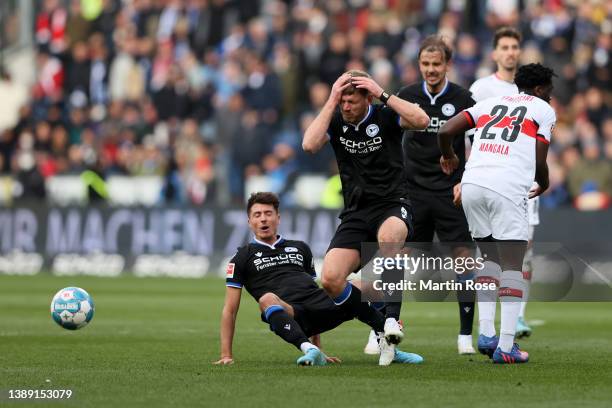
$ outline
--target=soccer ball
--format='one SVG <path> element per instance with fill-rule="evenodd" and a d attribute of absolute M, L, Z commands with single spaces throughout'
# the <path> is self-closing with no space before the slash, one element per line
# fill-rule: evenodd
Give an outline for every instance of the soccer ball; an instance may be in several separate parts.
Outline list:
<path fill-rule="evenodd" d="M 52 318 L 57 324 L 66 329 L 71 330 L 77 330 L 87 325 L 92 320 L 94 313 L 94 304 L 92 299 L 86 291 L 77 287 L 66 287 L 56 293 L 52 300 L 50 308 Z"/>

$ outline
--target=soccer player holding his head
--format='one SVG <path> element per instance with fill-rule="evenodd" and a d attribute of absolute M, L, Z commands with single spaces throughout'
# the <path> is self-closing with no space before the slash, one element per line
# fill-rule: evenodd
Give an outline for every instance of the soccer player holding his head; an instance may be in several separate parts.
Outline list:
<path fill-rule="evenodd" d="M 429 118 L 421 108 L 386 92 L 365 72 L 354 70 L 345 73 L 336 80 L 326 103 L 304 134 L 302 147 L 306 152 L 316 153 L 329 141 L 334 150 L 339 169 L 344 200 L 344 209 L 340 216 L 341 222 L 331 242 L 323 263 L 322 286 L 338 307 L 348 310 L 363 321 L 368 321 L 373 308 L 361 300 L 361 291 L 346 280 L 350 273 L 359 269 L 361 261 L 362 242 L 378 242 L 384 255 L 391 255 L 400 251 L 412 230 L 412 219 L 405 178 L 401 142 L 404 129 L 422 129 L 428 126 Z M 387 303 L 383 343 L 387 342 L 391 347 L 401 341 L 403 334 L 399 321 L 401 302 Z M 372 105 L 375 96 L 383 104 Z M 381 364 L 389 359 L 381 354 Z"/>
<path fill-rule="evenodd" d="M 521 49 L 521 35 L 516 29 L 509 27 L 502 27 L 496 31 L 493 40 L 493 50 L 492 57 L 497 66 L 496 72 L 488 76 L 475 81 L 470 88 L 474 98 L 478 102 L 490 97 L 512 95 L 518 93 L 518 88 L 514 81 L 514 77 L 517 71 Z M 532 249 L 534 230 L 535 226 L 539 224 L 539 198 L 535 197 L 528 200 L 529 228 L 529 242 L 522 269 L 526 281 L 526 285 L 516 330 L 517 337 L 531 336 L 532 330 L 526 323 L 524 319 L 532 272 L 532 261 L 533 253 Z M 479 312 L 480 320 L 484 321 L 484 325 L 491 325 L 495 318 L 496 309 L 490 305 L 479 303 Z"/>
<path fill-rule="evenodd" d="M 296 360 L 299 365 L 324 365 L 328 362 L 338 362 L 337 358 L 325 356 L 320 349 L 319 334 L 337 327 L 343 322 L 354 318 L 354 314 L 344 308 L 338 307 L 315 282 L 316 275 L 309 246 L 302 241 L 286 240 L 277 233 L 280 220 L 278 197 L 270 192 L 253 193 L 247 203 L 248 224 L 254 235 L 253 240 L 247 245 L 240 248 L 228 264 L 226 272 L 226 296 L 220 324 L 221 346 L 221 359 L 214 364 L 230 364 L 234 363 L 232 348 L 236 320 L 243 286 L 258 303 L 262 320 L 269 325 L 271 330 L 288 343 L 292 344 L 305 354 Z M 409 363 L 419 363 L 423 361 L 420 356 L 386 347 L 381 342 L 381 351 L 393 353 L 390 362 Z M 374 330 L 383 331 L 384 315 L 373 309 L 368 322 Z"/>
<path fill-rule="evenodd" d="M 440 35 L 431 35 L 424 39 L 418 52 L 418 63 L 423 80 L 400 89 L 397 96 L 410 102 L 417 103 L 427 114 L 430 118 L 429 126 L 423 130 L 409 130 L 404 133 L 403 147 L 409 192 L 414 215 L 414 242 L 432 242 L 436 233 L 440 242 L 451 243 L 453 257 L 470 256 L 472 251 L 470 244 L 460 245 L 473 242 L 463 210 L 453 201 L 458 198 L 461 178 L 465 163 L 465 135 L 458 135 L 453 141 L 454 149 L 460 160 L 459 169 L 449 176 L 441 171 L 439 163 L 440 152 L 436 135 L 442 125 L 457 113 L 474 105 L 474 101 L 469 91 L 448 80 L 447 73 L 451 66 L 452 50 Z M 459 302 L 460 329 L 457 341 L 459 354 L 471 354 L 475 352 L 472 343 L 472 330 L 474 315 L 474 301 L 475 293 L 471 291 L 463 291 L 457 294 Z M 471 279 L 471 271 L 457 276 L 459 282 Z"/>
<path fill-rule="evenodd" d="M 514 343 L 515 331 L 526 283 L 521 270 L 529 236 L 529 225 L 527 209 L 528 199 L 539 195 L 548 188 L 549 183 L 546 159 L 552 131 L 556 120 L 555 112 L 549 104 L 551 98 L 553 71 L 539 64 L 529 64 L 519 68 L 514 79 L 520 93 L 486 99 L 454 117 L 443 126 L 438 135 L 442 155 L 440 159 L 441 167 L 449 175 L 459 166 L 459 160 L 452 146 L 453 137 L 475 127 L 473 147 L 462 178 L 462 202 L 472 234 L 485 257 L 484 268 L 478 272 L 477 282 L 498 284 L 498 295 L 501 302 L 501 322 L 499 339 L 495 334 L 495 327 L 483 327 L 479 339 L 479 350 L 491 356 L 495 363 L 507 364 L 528 362 L 529 356 Z M 495 306 L 495 291 L 478 290 L 479 301 L 484 300 Z"/>

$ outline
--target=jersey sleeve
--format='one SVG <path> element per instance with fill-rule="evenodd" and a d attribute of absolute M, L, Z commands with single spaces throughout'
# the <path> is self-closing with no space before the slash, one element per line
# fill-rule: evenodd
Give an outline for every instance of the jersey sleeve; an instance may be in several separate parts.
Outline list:
<path fill-rule="evenodd" d="M 381 110 L 381 115 L 384 120 L 385 130 L 391 132 L 399 132 L 400 138 L 403 134 L 403 129 L 400 125 L 400 117 L 397 112 L 387 106 L 383 106 Z"/>
<path fill-rule="evenodd" d="M 476 104 L 476 100 L 474 98 L 472 94 L 468 93 L 464 96 L 463 104 L 465 109 L 469 108 L 475 105 Z"/>
<path fill-rule="evenodd" d="M 326 133 L 329 140 L 333 142 L 334 141 L 338 138 L 340 134 L 338 130 L 339 129 L 341 125 L 340 120 L 340 116 L 336 111 L 333 115 L 329 125 Z"/>
<path fill-rule="evenodd" d="M 310 247 L 305 243 L 303 243 L 303 249 L 305 257 L 304 262 L 304 268 L 307 273 L 315 280 L 317 276 L 316 271 L 314 265 L 314 260 Z"/>
<path fill-rule="evenodd" d="M 397 91 L 396 96 L 401 99 L 409 102 L 412 103 L 418 104 L 417 98 L 415 96 L 411 86 L 406 86 Z M 400 121 L 400 117 L 397 113 L 396 115 L 397 117 L 397 122 L 399 126 Z"/>
<path fill-rule="evenodd" d="M 484 96 L 481 91 L 481 85 L 482 81 L 478 80 L 473 83 L 469 89 L 472 95 L 472 98 L 477 102 L 482 100 L 485 99 Z"/>
<path fill-rule="evenodd" d="M 551 106 L 547 104 L 543 104 L 544 109 L 538 110 L 538 114 L 535 120 L 538 124 L 538 127 L 536 139 L 545 143 L 548 144 L 550 143 L 552 135 L 552 131 L 555 125 L 556 121 L 556 115 L 554 110 Z"/>
<path fill-rule="evenodd" d="M 225 274 L 226 280 L 226 286 L 230 287 L 239 288 L 243 287 L 246 271 L 244 259 L 244 251 L 240 249 L 238 251 L 232 258 L 227 265 Z"/>
<path fill-rule="evenodd" d="M 409 90 L 408 87 L 403 87 L 397 91 L 396 96 L 407 101 L 412 102 L 410 96 Z"/>
<path fill-rule="evenodd" d="M 473 107 L 476 103 L 477 102 L 473 99 L 473 95 L 469 92 L 468 92 L 463 99 L 463 109 L 467 109 Z M 475 128 L 475 122 L 474 122 L 472 117 L 470 116 L 469 115 L 468 119 L 473 126 L 474 124 L 473 128 L 466 131 L 464 137 L 468 138 L 471 144 L 473 143 L 473 139 L 475 131 L 474 126 Z M 462 114 L 466 115 L 465 113 Z"/>
<path fill-rule="evenodd" d="M 475 128 L 481 115 L 482 115 L 482 109 L 484 104 L 481 102 L 479 102 L 468 108 L 463 111 L 462 114 L 464 114 L 470 123 L 471 127 Z"/>

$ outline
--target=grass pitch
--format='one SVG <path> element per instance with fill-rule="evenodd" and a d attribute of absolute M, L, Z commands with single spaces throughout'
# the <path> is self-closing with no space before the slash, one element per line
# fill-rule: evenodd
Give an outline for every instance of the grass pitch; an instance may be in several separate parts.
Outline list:
<path fill-rule="evenodd" d="M 295 360 L 301 353 L 275 336 L 260 320 L 255 302 L 244 291 L 234 345 L 236 365 L 223 367 L 210 365 L 219 355 L 218 326 L 225 288 L 222 279 L 197 280 L 75 277 L 63 278 L 42 275 L 34 277 L 0 276 L 0 406 L 156 407 L 177 406 L 236 407 L 466 407 L 612 407 L 612 303 L 533 303 L 527 309 L 528 318 L 543 320 L 544 324 L 535 328 L 533 337 L 520 343 L 530 354 L 532 362 L 521 366 L 495 366 L 485 356 L 457 356 L 455 344 L 458 324 L 457 304 L 451 303 L 405 303 L 402 317 L 406 325 L 406 338 L 401 348 L 424 355 L 425 363 L 419 366 L 397 365 L 377 367 L 377 357 L 361 354 L 369 329 L 357 322 L 349 322 L 322 337 L 324 351 L 343 359 L 342 365 L 322 367 L 296 367 Z M 96 314 L 89 326 L 75 332 L 60 329 L 49 317 L 49 304 L 56 291 L 67 286 L 79 286 L 89 291 L 95 301 Z M 72 389 L 73 395 L 69 401 L 8 401 L 8 389 Z"/>

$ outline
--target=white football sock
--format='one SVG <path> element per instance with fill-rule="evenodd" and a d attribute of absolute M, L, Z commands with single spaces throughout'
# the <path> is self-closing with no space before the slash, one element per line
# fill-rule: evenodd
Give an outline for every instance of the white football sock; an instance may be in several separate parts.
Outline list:
<path fill-rule="evenodd" d="M 525 311 L 527 303 L 529 292 L 529 281 L 525 281 L 525 287 L 521 304 L 520 306 L 519 317 L 522 319 L 526 318 L 525 317 Z"/>
<path fill-rule="evenodd" d="M 503 352 L 510 352 L 514 342 L 517 322 L 525 286 L 525 282 L 523 278 L 522 272 L 509 270 L 502 273 L 499 290 L 499 295 L 501 306 L 501 315 L 500 336 L 498 345 Z"/>
<path fill-rule="evenodd" d="M 478 290 L 477 293 L 479 321 L 479 333 L 490 338 L 496 334 L 494 325 L 496 310 L 497 291 L 482 290 Z M 501 271 L 501 267 L 496 263 L 486 260 L 483 269 L 477 272 L 476 283 L 495 283 L 498 288 Z"/>
<path fill-rule="evenodd" d="M 309 342 L 303 342 L 300 346 L 301 351 L 305 354 L 307 353 L 307 351 L 313 348 L 317 349 L 318 350 L 319 348 L 311 343 Z"/>

